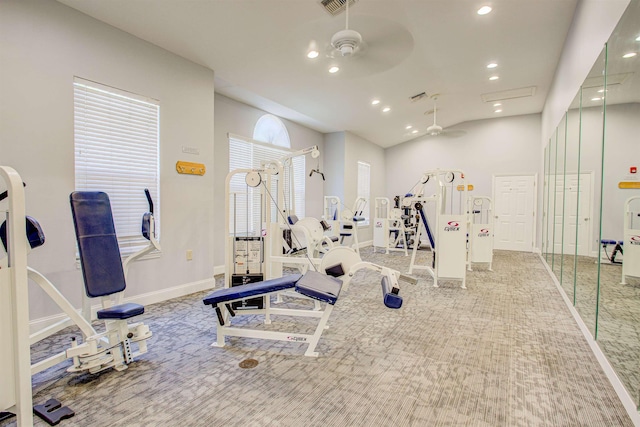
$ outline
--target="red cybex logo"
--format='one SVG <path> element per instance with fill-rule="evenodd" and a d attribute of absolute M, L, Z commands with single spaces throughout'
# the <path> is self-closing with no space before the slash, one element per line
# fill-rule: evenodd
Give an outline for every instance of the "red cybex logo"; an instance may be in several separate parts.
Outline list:
<path fill-rule="evenodd" d="M 459 229 L 459 223 L 455 221 L 450 221 L 446 224 L 448 225 L 444 227 L 444 231 L 458 231 Z"/>
<path fill-rule="evenodd" d="M 640 235 L 635 235 L 630 237 L 630 244 L 635 245 L 640 245 Z"/>

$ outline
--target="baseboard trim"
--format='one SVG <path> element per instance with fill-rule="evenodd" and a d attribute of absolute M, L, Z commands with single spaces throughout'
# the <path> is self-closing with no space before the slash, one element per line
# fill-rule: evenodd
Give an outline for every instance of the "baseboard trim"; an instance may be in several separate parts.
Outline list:
<path fill-rule="evenodd" d="M 149 305 L 184 296 L 193 293 L 211 289 L 215 286 L 215 279 L 212 278 L 184 284 L 169 288 L 143 294 L 130 297 L 125 297 L 123 302 L 131 302 L 143 305 Z M 67 316 L 63 313 L 47 316 L 30 321 L 29 326 L 31 334 L 35 333 L 58 322 L 63 321 Z M 92 318 L 95 318 L 95 313 L 102 307 L 98 304 L 91 306 Z M 82 311 L 78 308 L 78 312 Z"/>
<path fill-rule="evenodd" d="M 541 260 L 574 318 L 579 327 L 606 375 L 613 387 L 635 426 L 640 427 L 640 415 L 638 408 L 626 389 L 610 363 L 595 340 L 564 290 L 542 255 L 539 256 Z"/>
<path fill-rule="evenodd" d="M 223 265 L 218 265 L 220 266 L 215 266 L 213 272 L 214 276 L 225 274 L 225 266 Z"/>

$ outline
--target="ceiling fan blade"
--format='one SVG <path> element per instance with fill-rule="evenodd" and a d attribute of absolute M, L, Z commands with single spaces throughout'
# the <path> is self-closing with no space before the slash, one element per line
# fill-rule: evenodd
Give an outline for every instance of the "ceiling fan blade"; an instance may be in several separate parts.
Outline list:
<path fill-rule="evenodd" d="M 467 131 L 463 130 L 456 129 L 448 130 L 446 129 L 440 134 L 448 138 L 458 138 L 463 136 L 466 135 Z"/>

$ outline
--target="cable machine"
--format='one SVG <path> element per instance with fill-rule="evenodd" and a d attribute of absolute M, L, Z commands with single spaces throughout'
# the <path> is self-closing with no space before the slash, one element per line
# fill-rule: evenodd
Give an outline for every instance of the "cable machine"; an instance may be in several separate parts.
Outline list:
<path fill-rule="evenodd" d="M 414 194 L 403 199 L 403 206 L 412 205 L 419 214 L 419 222 L 409 270 L 410 275 L 414 269 L 425 269 L 434 278 L 434 287 L 438 287 L 438 281 L 442 279 L 459 280 L 462 288 L 466 290 L 467 250 L 467 224 L 468 220 L 467 209 L 468 188 L 464 174 L 461 170 L 441 170 L 426 171 L 409 194 Z M 422 235 L 427 237 L 431 246 L 433 256 L 431 265 L 417 265 L 416 260 L 416 254 Z M 432 230 L 426 209 L 428 204 L 433 205 L 435 222 Z M 425 190 L 430 189 L 435 191 L 432 196 L 425 196 Z"/>
<path fill-rule="evenodd" d="M 494 233 L 493 208 L 491 198 L 484 196 L 469 196 L 469 223 L 470 227 L 469 234 L 469 249 L 468 270 L 472 272 L 472 263 L 488 263 L 488 269 L 492 272 L 493 244 Z"/>
<path fill-rule="evenodd" d="M 294 184 L 292 171 L 286 172 L 292 167 L 291 158 L 308 154 L 317 159 L 320 153 L 316 145 L 289 154 L 279 159 L 263 161 L 259 168 L 247 169 L 238 169 L 230 172 L 226 177 L 225 223 L 229 234 L 227 239 L 225 251 L 225 287 L 251 283 L 282 276 L 282 263 L 301 265 L 306 268 L 315 261 L 305 257 L 283 257 L 284 240 L 283 232 L 290 229 L 287 219 L 295 214 L 293 192 Z M 262 302 L 262 297 L 254 300 L 241 301 L 237 304 L 245 304 L 240 308 L 258 308 Z M 290 205 L 286 204 L 285 193 L 288 189 Z M 247 212 L 243 219 L 237 214 L 241 211 Z M 295 234 L 291 232 L 291 237 L 295 239 Z"/>
<path fill-rule="evenodd" d="M 624 259 L 622 265 L 622 277 L 621 284 L 626 284 L 626 277 L 633 277 L 640 278 L 640 196 L 634 196 L 627 199 L 625 203 L 624 216 Z"/>
<path fill-rule="evenodd" d="M 389 198 L 379 197 L 375 199 L 375 210 L 374 225 L 373 242 L 374 250 L 377 248 L 383 248 L 388 255 L 390 251 L 403 251 L 406 257 L 408 254 L 407 231 L 405 225 L 405 220 L 401 209 L 390 206 Z"/>

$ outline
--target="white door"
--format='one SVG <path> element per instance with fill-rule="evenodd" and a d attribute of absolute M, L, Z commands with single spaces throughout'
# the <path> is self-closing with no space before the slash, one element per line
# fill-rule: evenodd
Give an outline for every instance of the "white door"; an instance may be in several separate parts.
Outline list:
<path fill-rule="evenodd" d="M 590 251 L 589 246 L 591 229 L 590 224 L 591 220 L 590 215 L 592 193 L 591 174 L 584 173 L 579 175 L 575 174 L 567 174 L 565 181 L 565 217 L 564 254 L 574 254 L 576 243 L 576 232 L 578 233 L 577 254 L 581 256 L 590 256 Z M 579 194 L 578 191 L 578 183 L 579 185 Z"/>
<path fill-rule="evenodd" d="M 503 250 L 526 251 L 533 251 L 533 234 L 535 219 L 535 176 L 530 174 L 525 176 L 494 176 L 494 201 L 495 223 L 494 248 Z"/>

